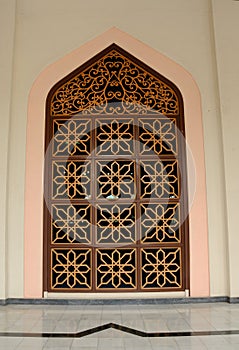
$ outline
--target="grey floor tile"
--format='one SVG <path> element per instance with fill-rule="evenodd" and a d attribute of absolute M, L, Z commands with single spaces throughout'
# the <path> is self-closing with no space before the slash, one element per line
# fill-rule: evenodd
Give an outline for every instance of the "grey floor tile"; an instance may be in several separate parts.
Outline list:
<path fill-rule="evenodd" d="M 98 345 L 98 338 L 91 335 L 92 336 L 87 336 L 82 338 L 76 339 L 74 339 L 71 345 L 72 350 L 74 348 L 82 349 L 80 348 L 84 347 L 91 347 L 96 349 Z"/>
<path fill-rule="evenodd" d="M 58 349 L 66 348 L 70 348 L 73 342 L 73 339 L 71 338 L 49 338 L 46 343 L 44 347 L 44 349 L 53 348 L 60 348 Z"/>
<path fill-rule="evenodd" d="M 134 350 L 139 349 L 147 349 L 151 350 L 153 349 L 152 345 L 150 341 L 150 339 L 144 338 L 137 337 L 133 338 L 126 338 L 124 339 L 124 343 L 125 349 L 129 350 L 134 349 Z"/>
<path fill-rule="evenodd" d="M 199 337 L 194 337 L 196 336 L 190 337 L 185 336 L 181 336 L 179 337 L 175 337 L 175 340 L 178 345 L 179 346 L 183 347 L 184 346 L 202 346 L 204 345 Z"/>
<path fill-rule="evenodd" d="M 36 338 L 31 337 L 27 338 L 23 338 L 21 342 L 19 344 L 17 348 L 18 349 L 30 348 L 35 349 L 37 347 L 41 347 L 43 348 L 47 341 L 47 338 Z"/>
<path fill-rule="evenodd" d="M 178 346 L 176 342 L 173 338 L 168 337 L 166 338 L 150 338 L 150 342 L 153 350 L 162 349 L 178 349 Z"/>
<path fill-rule="evenodd" d="M 177 349 L 184 350 L 207 350 L 208 348 L 206 346 L 202 344 L 203 345 L 183 345 L 179 346 L 179 348 Z M 215 348 L 214 350 L 216 350 Z"/>
<path fill-rule="evenodd" d="M 0 348 L 1 350 L 4 349 L 16 349 L 18 345 L 22 342 L 23 339 L 22 338 L 12 337 L 0 337 Z"/>
<path fill-rule="evenodd" d="M 206 346 L 213 345 L 215 346 L 215 348 L 219 345 L 228 345 L 229 343 L 227 339 L 223 336 L 219 335 L 213 335 L 211 336 L 205 336 L 199 337 L 202 343 L 206 345 Z"/>
<path fill-rule="evenodd" d="M 232 344 L 224 344 L 215 346 L 214 344 L 210 344 L 212 345 L 207 345 L 207 350 L 238 350 L 238 348 L 239 350 L 238 345 Z"/>
<path fill-rule="evenodd" d="M 98 344 L 98 348 L 99 350 L 114 349 L 124 349 L 124 339 L 122 338 L 117 338 L 111 337 L 113 338 L 100 338 Z"/>

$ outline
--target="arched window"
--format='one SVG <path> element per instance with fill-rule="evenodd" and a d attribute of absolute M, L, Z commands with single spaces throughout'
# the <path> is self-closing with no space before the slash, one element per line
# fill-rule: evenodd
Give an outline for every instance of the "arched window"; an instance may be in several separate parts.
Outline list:
<path fill-rule="evenodd" d="M 45 179 L 44 242 L 44 290 L 53 292 L 158 291 L 181 291 L 187 289 L 189 280 L 186 161 L 184 142 L 184 117 L 182 96 L 175 85 L 116 45 L 113 44 L 56 84 L 48 94 L 46 106 L 46 156 Z"/>

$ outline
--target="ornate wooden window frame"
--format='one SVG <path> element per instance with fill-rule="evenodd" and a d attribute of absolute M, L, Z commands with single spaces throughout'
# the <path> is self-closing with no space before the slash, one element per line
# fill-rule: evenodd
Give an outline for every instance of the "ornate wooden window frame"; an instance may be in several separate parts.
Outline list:
<path fill-rule="evenodd" d="M 148 100 L 144 98 L 145 90 L 143 89 L 139 101 L 133 101 L 135 104 L 135 111 L 127 111 L 131 96 L 121 105 L 117 112 L 125 117 L 130 117 L 133 115 L 137 115 L 136 119 L 142 116 L 141 121 L 147 113 L 151 113 L 151 118 L 156 118 L 161 114 L 168 118 L 173 117 L 177 122 L 177 127 L 185 137 L 183 102 L 181 93 L 173 83 L 116 45 L 112 44 L 94 57 L 61 80 L 52 88 L 47 97 L 46 112 L 46 151 L 51 141 L 53 133 L 53 131 L 49 126 L 52 118 L 61 118 L 64 120 L 69 117 L 78 113 L 82 114 L 80 118 L 92 117 L 95 119 L 99 116 L 106 116 L 113 112 L 107 110 L 107 102 L 96 107 L 90 101 L 82 106 L 82 101 L 75 97 L 69 99 L 62 109 L 59 100 L 64 100 L 64 93 L 69 96 L 69 86 L 76 83 L 77 77 L 105 57 L 115 50 L 121 55 L 144 71 L 147 79 L 150 79 L 151 86 L 161 88 L 161 91 L 155 99 L 149 96 Z M 183 214 L 185 218 L 181 226 L 182 241 L 175 248 L 175 252 L 182 248 L 181 258 L 183 267 L 183 275 L 180 276 L 181 284 L 175 288 L 144 288 L 147 284 L 142 282 L 139 287 L 139 282 L 135 283 L 135 288 L 131 289 L 124 287 L 123 291 L 161 291 L 184 290 L 189 288 L 189 246 L 188 242 L 189 236 L 188 232 L 187 201 L 186 158 L 185 146 L 181 140 L 178 145 L 178 161 L 180 165 L 182 188 L 179 200 Z M 50 216 L 46 204 L 44 211 L 45 222 L 44 231 L 44 290 L 53 291 L 58 291 L 52 287 L 49 277 L 49 261 L 52 261 L 52 254 L 57 254 L 55 249 L 49 250 L 49 228 Z M 77 292 L 82 291 L 100 292 L 115 291 L 120 290 L 111 288 L 101 290 L 95 287 L 91 288 L 82 286 L 81 288 L 60 288 L 58 292 L 67 291 Z M 141 261 L 149 248 L 142 245 L 140 249 L 135 246 L 137 253 L 137 260 Z M 169 96 L 169 108 L 162 103 L 162 94 Z M 90 260 L 92 265 L 93 256 L 101 254 L 99 248 L 94 248 Z M 154 253 L 161 254 L 166 254 L 162 244 L 160 249 L 156 249 Z M 45 178 L 49 178 L 49 168 L 46 167 Z M 74 247 L 81 251 L 86 248 L 83 246 Z M 94 269 L 92 269 L 92 275 L 89 279 L 95 278 Z M 99 101 L 105 100 L 95 94 Z M 62 257 L 65 246 L 60 253 Z M 49 192 L 47 187 L 44 192 Z M 89 254 L 89 249 L 84 253 Z M 74 245 L 68 247 L 73 249 Z M 73 257 L 74 251 L 70 253 Z M 144 104 L 142 109 L 142 99 Z M 79 252 L 79 257 L 83 254 Z M 139 256 L 141 250 L 141 259 Z M 130 107 L 132 110 L 132 102 Z M 150 253 L 152 256 L 152 248 Z M 138 269 L 138 276 L 140 274 Z"/>

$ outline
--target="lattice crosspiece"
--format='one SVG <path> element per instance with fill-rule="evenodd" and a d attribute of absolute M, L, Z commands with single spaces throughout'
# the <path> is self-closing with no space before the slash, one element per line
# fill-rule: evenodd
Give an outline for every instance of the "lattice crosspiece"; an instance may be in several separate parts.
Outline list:
<path fill-rule="evenodd" d="M 92 243 L 91 234 L 92 227 L 91 218 L 91 205 L 66 205 L 56 204 L 52 206 L 52 225 L 51 242 L 52 244 L 67 243 L 75 243 L 90 244 Z"/>
<path fill-rule="evenodd" d="M 180 220 L 179 203 L 175 204 L 167 203 L 168 204 L 158 203 L 152 203 L 148 204 L 141 204 L 140 229 L 141 227 L 141 239 L 142 243 L 162 243 L 164 242 L 169 244 L 172 243 L 180 243 L 181 239 Z"/>
<path fill-rule="evenodd" d="M 52 288 L 57 289 L 83 289 L 87 290 L 91 289 L 91 276 L 92 254 L 91 249 L 83 249 L 55 248 L 51 250 L 51 268 L 53 272 L 52 277 L 51 284 Z"/>
<path fill-rule="evenodd" d="M 72 118 L 69 120 L 59 119 L 53 120 L 53 128 L 54 132 L 53 143 L 53 156 L 65 156 L 70 155 L 74 156 L 79 155 L 89 155 L 91 152 L 91 137 L 90 133 L 91 129 L 91 119 L 80 119 Z"/>
<path fill-rule="evenodd" d="M 100 118 L 96 120 L 97 134 L 96 133 L 97 142 L 97 149 L 96 154 L 101 156 L 102 155 L 134 155 L 134 140 L 133 119 L 113 119 L 115 120 L 101 119 Z"/>
<path fill-rule="evenodd" d="M 50 102 L 52 116 L 59 116 L 63 115 L 70 116 L 78 113 L 91 114 L 111 114 L 121 115 L 137 113 L 138 114 L 144 114 L 150 111 L 154 113 L 160 113 L 170 115 L 179 115 L 179 104 L 178 97 L 173 88 L 161 80 L 142 67 L 131 60 L 116 49 L 112 49 L 96 62 L 83 70 L 57 89 L 53 95 Z"/>
<path fill-rule="evenodd" d="M 89 161 L 57 161 L 53 161 L 53 199 L 67 199 L 84 198 L 88 196 L 91 192 L 91 183 L 90 179 L 91 165 Z"/>
<path fill-rule="evenodd" d="M 151 119 L 153 118 L 139 118 L 139 129 L 140 153 L 143 155 L 153 156 L 151 155 L 177 154 L 177 139 L 176 130 L 175 119 L 163 118 Z"/>
<path fill-rule="evenodd" d="M 181 248 L 163 248 L 155 249 L 141 249 L 141 258 L 142 270 L 141 274 L 142 284 L 142 288 L 178 288 L 182 286 L 181 271 L 182 264 L 181 257 Z"/>
<path fill-rule="evenodd" d="M 113 244 L 134 243 L 136 242 L 135 231 L 135 219 L 136 211 L 135 204 L 131 205 L 116 204 L 114 205 L 98 205 L 97 210 L 97 244 Z"/>
<path fill-rule="evenodd" d="M 117 199 L 122 198 L 127 198 L 134 199 L 136 192 L 134 178 L 135 170 L 135 166 L 134 161 L 120 161 L 97 161 L 97 198 L 104 198 L 108 199 L 115 198 Z"/>
<path fill-rule="evenodd" d="M 160 161 L 151 160 L 149 161 L 140 161 L 141 171 L 141 198 L 179 198 L 179 191 L 178 161 L 174 160 Z"/>
<path fill-rule="evenodd" d="M 137 266 L 136 261 L 136 249 L 97 249 L 97 289 L 135 289 L 136 287 L 136 270 Z"/>

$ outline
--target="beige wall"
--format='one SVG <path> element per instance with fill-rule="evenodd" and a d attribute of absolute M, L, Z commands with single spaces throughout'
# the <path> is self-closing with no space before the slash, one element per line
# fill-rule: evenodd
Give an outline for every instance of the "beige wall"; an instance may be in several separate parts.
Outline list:
<path fill-rule="evenodd" d="M 4 299 L 7 294 L 7 270 L 6 266 L 7 252 L 7 224 L 6 220 L 7 216 L 7 187 L 8 181 L 7 177 L 8 161 L 8 137 L 10 124 L 11 102 L 12 75 L 13 59 L 14 34 L 15 28 L 15 0 L 1 0 L 0 3 L 1 8 L 0 13 L 0 50 L 1 54 L 0 59 L 0 100 L 1 112 L 0 116 L 1 120 L 0 135 L 1 163 L 0 161 L 0 240 L 0 281 L 1 279 L 0 288 L 0 299 Z"/>
<path fill-rule="evenodd" d="M 227 245 L 226 224 L 224 192 L 224 179 L 221 134 L 220 104 L 218 96 L 217 73 L 215 66 L 214 38 L 210 0 L 150 0 L 146 2 L 142 0 L 137 0 L 114 2 L 110 0 L 95 1 L 71 0 L 67 1 L 59 0 L 17 0 L 16 32 L 14 58 L 14 70 L 11 106 L 11 126 L 8 201 L 8 254 L 7 258 L 8 274 L 8 297 L 23 297 L 23 229 L 25 145 L 27 106 L 29 92 L 34 81 L 40 72 L 48 65 L 114 25 L 161 52 L 181 65 L 192 74 L 198 85 L 202 95 L 203 119 L 204 123 L 209 217 L 210 270 L 211 276 L 211 295 L 227 295 Z M 11 21 L 4 24 L 5 31 L 12 37 Z M 11 80 L 10 67 L 7 67 L 7 85 Z M 14 2 L 0 0 L 0 5 L 6 4 L 10 5 Z M 9 96 L 4 99 L 9 109 Z M 10 19 L 14 16 L 14 7 L 12 11 Z M 12 57 L 10 50 L 6 57 Z M 5 166 L 2 173 L 6 177 Z M 214 0 L 219 3 L 225 0 Z M 217 30 L 218 36 L 222 34 Z"/>
<path fill-rule="evenodd" d="M 230 290 L 229 292 L 231 297 L 239 297 L 239 275 L 238 271 L 239 261 L 239 242 L 238 221 L 239 213 L 238 209 L 239 189 L 238 172 L 239 174 L 239 162 L 238 158 L 239 150 L 239 111 L 238 107 L 239 87 L 239 3 L 235 1 L 220 0 L 213 0 L 216 52 L 220 98 L 220 108 L 222 119 L 222 127 L 225 165 L 226 197 L 227 212 L 228 218 L 228 237 L 230 276 Z"/>

